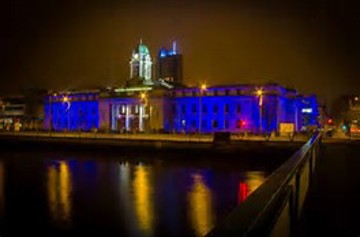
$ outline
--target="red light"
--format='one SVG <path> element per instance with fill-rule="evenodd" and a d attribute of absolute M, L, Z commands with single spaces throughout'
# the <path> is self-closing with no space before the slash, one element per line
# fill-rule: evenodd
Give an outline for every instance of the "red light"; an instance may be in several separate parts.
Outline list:
<path fill-rule="evenodd" d="M 239 126 L 242 127 L 246 126 L 246 122 L 244 120 L 240 120 L 239 122 Z"/>
<path fill-rule="evenodd" d="M 241 203 L 248 197 L 249 193 L 249 189 L 247 184 L 243 182 L 240 182 L 239 186 L 238 195 L 238 203 Z"/>
<path fill-rule="evenodd" d="M 332 124 L 333 122 L 333 121 L 330 117 L 327 121 L 328 124 Z"/>

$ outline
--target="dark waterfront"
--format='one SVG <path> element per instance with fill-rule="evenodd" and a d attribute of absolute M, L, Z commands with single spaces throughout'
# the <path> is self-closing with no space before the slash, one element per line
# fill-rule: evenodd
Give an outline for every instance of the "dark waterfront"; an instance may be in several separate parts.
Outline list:
<path fill-rule="evenodd" d="M 75 154 L 60 152 L 27 152 L 4 152 L 0 154 L 0 236 L 17 236 L 24 232 L 28 235 L 65 236 L 85 235 L 90 236 L 202 236 L 208 232 L 238 204 L 257 188 L 276 167 L 280 165 L 280 161 L 264 165 L 259 164 L 259 157 L 254 161 L 240 156 L 236 159 L 223 157 L 208 157 L 209 155 L 178 156 L 170 153 L 159 155 L 131 155 Z M 292 153 L 286 150 L 284 157 Z"/>

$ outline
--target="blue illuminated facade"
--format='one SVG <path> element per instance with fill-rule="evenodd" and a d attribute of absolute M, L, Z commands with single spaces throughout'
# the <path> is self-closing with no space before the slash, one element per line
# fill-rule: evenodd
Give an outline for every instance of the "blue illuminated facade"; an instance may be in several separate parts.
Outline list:
<path fill-rule="evenodd" d="M 45 114 L 44 125 L 45 129 L 56 131 L 88 131 L 99 128 L 99 92 L 84 91 L 84 92 L 79 91 L 75 92 L 59 93 L 50 94 L 46 97 L 45 110 Z"/>
<path fill-rule="evenodd" d="M 301 131 L 318 126 L 318 113 L 316 96 L 301 96 L 296 90 L 288 89 L 278 85 L 235 85 L 233 86 L 221 86 L 211 87 L 204 90 L 197 88 L 179 88 L 173 89 L 150 87 L 138 87 L 120 88 L 110 91 L 100 93 L 100 91 L 76 92 L 48 95 L 45 106 L 45 128 L 57 131 L 89 131 L 102 127 L 101 131 L 126 132 L 136 132 L 199 133 L 211 133 L 221 131 L 226 131 L 234 133 L 244 132 L 253 133 L 263 133 L 280 132 L 281 124 L 292 125 L 294 132 Z"/>
<path fill-rule="evenodd" d="M 266 85 L 262 86 L 246 85 L 240 85 L 236 86 L 221 86 L 208 88 L 205 92 L 197 88 L 175 89 L 169 93 L 170 113 L 166 117 L 164 123 L 165 130 L 168 132 L 183 133 L 211 133 L 219 131 L 262 133 L 279 132 L 280 124 L 293 124 L 295 131 L 300 131 L 305 126 L 310 125 L 315 125 L 317 120 L 317 108 L 316 97 L 305 98 L 298 94 L 295 90 L 287 89 L 278 85 Z M 307 115 L 309 118 L 305 121 L 301 112 L 304 108 L 311 109 Z"/>

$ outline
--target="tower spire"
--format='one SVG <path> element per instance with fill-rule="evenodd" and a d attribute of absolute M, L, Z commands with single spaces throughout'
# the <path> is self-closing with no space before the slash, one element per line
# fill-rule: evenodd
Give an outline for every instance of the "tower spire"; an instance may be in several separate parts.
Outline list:
<path fill-rule="evenodd" d="M 142 37 L 140 37 L 140 44 L 143 44 L 142 39 Z"/>

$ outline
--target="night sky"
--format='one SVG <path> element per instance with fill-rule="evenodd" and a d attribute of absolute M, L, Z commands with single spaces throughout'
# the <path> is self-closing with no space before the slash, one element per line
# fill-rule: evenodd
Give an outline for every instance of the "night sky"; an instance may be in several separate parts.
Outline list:
<path fill-rule="evenodd" d="M 324 0 L 303 1 L 297 0 L 276 1 L 240 0 L 236 2 L 222 1 L 217 2 L 209 1 L 127 1 L 45 0 L 9 0 L 0 2 L 0 76 L 2 83 L 0 94 L 7 94 L 28 88 L 43 88 L 56 89 L 83 88 L 101 86 L 119 86 L 128 78 L 130 53 L 141 37 L 154 58 L 158 51 L 161 46 L 170 46 L 172 40 L 177 40 L 180 50 L 184 56 L 184 79 L 186 84 L 193 85 L 205 81 L 210 85 L 238 83 L 258 83 L 275 82 L 296 88 L 302 93 L 314 93 L 328 102 L 343 93 L 359 93 L 360 25 L 360 9 L 359 5 L 347 0 L 336 1 Z"/>

